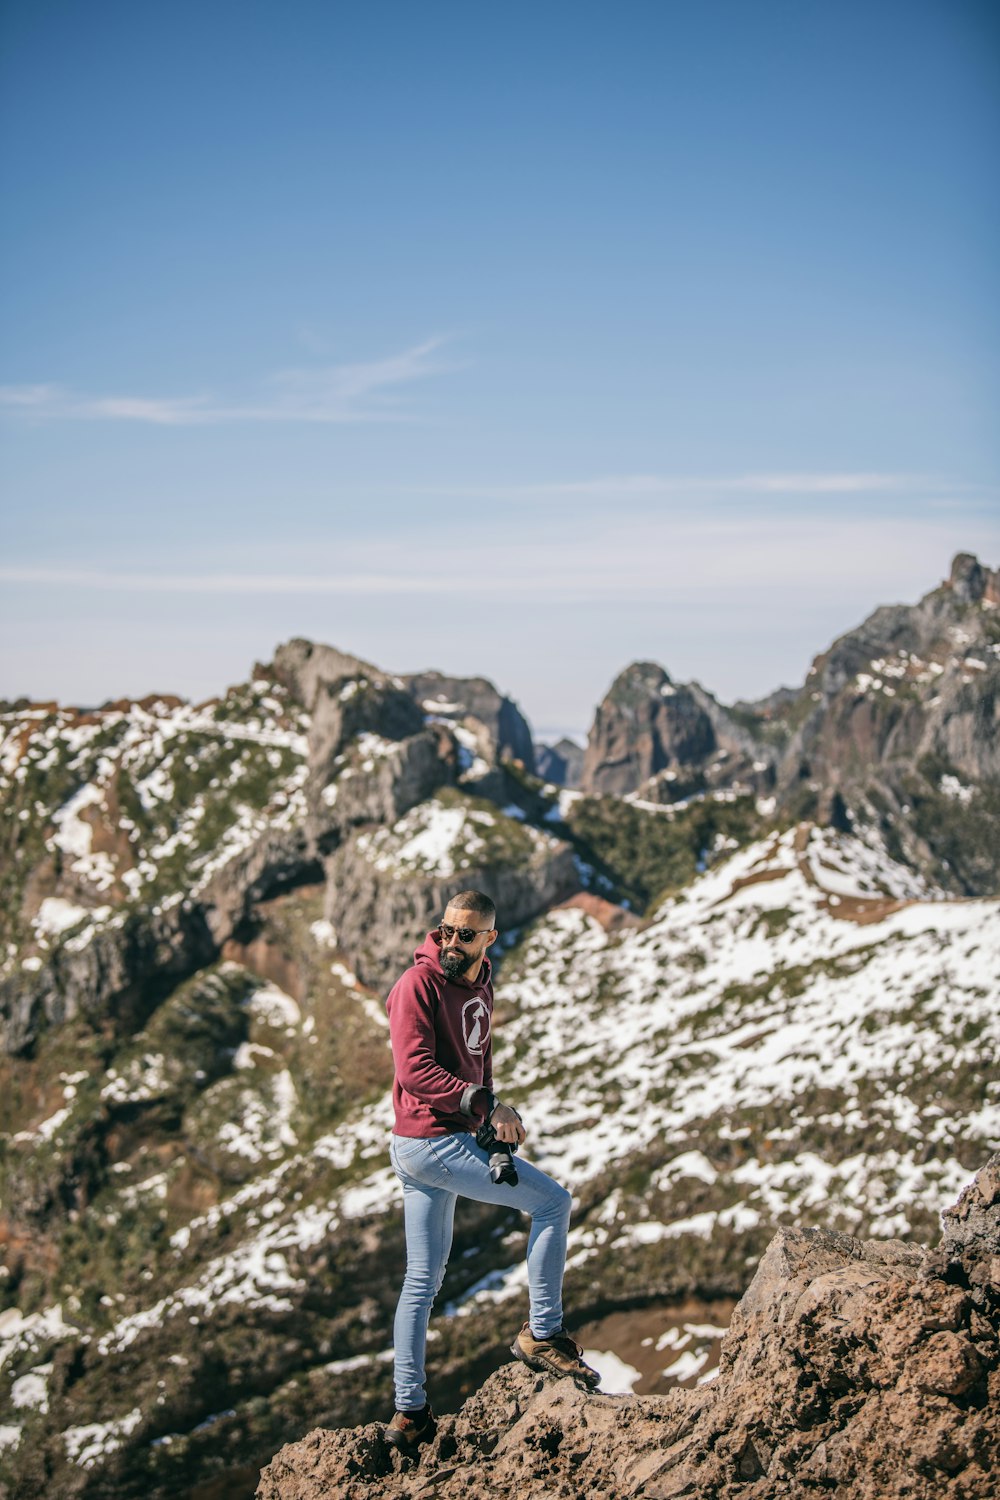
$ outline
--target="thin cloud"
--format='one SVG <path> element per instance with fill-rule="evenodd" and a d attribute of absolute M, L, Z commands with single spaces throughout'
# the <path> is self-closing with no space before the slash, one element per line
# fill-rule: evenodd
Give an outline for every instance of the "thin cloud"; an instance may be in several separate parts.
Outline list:
<path fill-rule="evenodd" d="M 698 494 L 838 495 L 901 491 L 931 482 L 924 476 L 880 472 L 836 471 L 832 472 L 772 472 L 726 475 L 619 474 L 576 480 L 461 487 L 450 487 L 447 493 L 473 498 L 532 503 L 550 501 L 589 499 L 604 501 L 627 499 L 651 499 Z M 421 487 L 419 493 L 446 493 L 441 488 Z"/>
<path fill-rule="evenodd" d="M 639 534 L 616 516 L 588 517 L 568 533 L 561 517 L 540 518 L 528 549 L 521 535 L 498 535 L 491 544 L 488 567 L 483 567 L 480 543 L 457 541 L 443 551 L 435 538 L 411 536 L 388 562 L 383 538 L 366 537 L 339 547 L 328 571 L 321 571 L 322 556 L 314 546 L 307 571 L 167 571 L 48 566 L 43 563 L 0 566 L 0 580 L 10 585 L 183 595 L 330 596 L 379 598 L 390 608 L 409 595 L 441 597 L 442 561 L 447 560 L 447 595 L 550 604 L 576 602 L 621 606 L 671 603 L 723 612 L 737 605 L 770 606 L 776 596 L 821 598 L 849 587 L 879 598 L 887 575 L 912 577 L 918 589 L 945 575 L 956 550 L 977 550 L 990 566 L 1000 551 L 1000 526 L 956 524 L 955 518 L 913 518 L 903 530 L 890 518 L 801 514 L 795 517 L 648 519 Z"/>
<path fill-rule="evenodd" d="M 134 422 L 165 426 L 188 426 L 251 422 L 356 423 L 413 421 L 405 405 L 405 389 L 416 382 L 460 367 L 435 357 L 447 340 L 437 336 L 389 357 L 365 362 L 291 368 L 271 375 L 258 395 L 248 400 L 221 400 L 210 394 L 155 397 L 113 394 L 90 397 L 53 383 L 0 387 L 0 406 L 35 420 L 104 420 Z"/>
<path fill-rule="evenodd" d="M 249 573 L 163 573 L 125 570 L 119 571 L 38 567 L 0 567 L 0 581 L 12 584 L 50 585 L 121 592 L 291 594 L 343 593 L 386 595 L 401 591 L 434 593 L 440 590 L 439 581 L 432 577 L 418 578 L 387 573 L 273 574 Z"/>

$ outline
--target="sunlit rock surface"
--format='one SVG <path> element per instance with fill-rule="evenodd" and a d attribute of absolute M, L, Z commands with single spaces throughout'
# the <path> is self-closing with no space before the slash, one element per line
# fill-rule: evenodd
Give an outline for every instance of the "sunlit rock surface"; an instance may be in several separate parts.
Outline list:
<path fill-rule="evenodd" d="M 317 1500 L 332 1493 L 350 1500 L 376 1495 L 411 1500 L 430 1494 L 449 1500 L 487 1494 L 517 1500 L 590 1495 L 612 1500 L 665 1500 L 694 1495 L 738 1500 L 835 1494 L 843 1500 L 939 1500 L 984 1500 L 995 1491 L 1000 1451 L 1000 1158 L 996 1154 L 949 1215 L 942 1247 L 933 1253 L 894 1241 L 862 1241 L 823 1230 L 783 1229 L 774 1237 L 734 1315 L 717 1377 L 698 1389 L 660 1397 L 593 1394 L 510 1363 L 489 1378 L 454 1417 L 445 1417 L 416 1467 L 390 1450 L 378 1425 L 332 1432 L 319 1430 L 279 1452 L 261 1475 L 257 1500 Z"/>

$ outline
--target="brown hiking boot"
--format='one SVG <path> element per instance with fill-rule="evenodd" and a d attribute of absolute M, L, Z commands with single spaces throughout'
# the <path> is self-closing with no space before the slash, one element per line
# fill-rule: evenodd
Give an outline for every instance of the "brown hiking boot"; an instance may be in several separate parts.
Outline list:
<path fill-rule="evenodd" d="M 422 1411 L 412 1412 L 404 1412 L 396 1411 L 385 1432 L 386 1441 L 407 1457 L 418 1458 L 420 1445 L 431 1441 L 436 1434 L 436 1423 L 429 1404 Z"/>
<path fill-rule="evenodd" d="M 568 1376 L 585 1388 L 594 1389 L 600 1384 L 600 1374 L 582 1361 L 582 1348 L 562 1328 L 545 1339 L 536 1339 L 526 1321 L 510 1349 L 515 1357 L 534 1369 L 561 1377 Z"/>

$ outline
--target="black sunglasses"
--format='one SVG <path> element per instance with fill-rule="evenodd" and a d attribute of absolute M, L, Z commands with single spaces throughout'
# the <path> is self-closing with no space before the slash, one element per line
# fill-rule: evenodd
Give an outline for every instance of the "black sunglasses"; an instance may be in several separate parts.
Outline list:
<path fill-rule="evenodd" d="M 474 938 L 484 932 L 490 931 L 492 929 L 474 929 L 467 927 L 455 927 L 442 922 L 439 927 L 442 938 L 447 942 L 457 935 L 461 943 L 468 944 L 472 942 Z"/>

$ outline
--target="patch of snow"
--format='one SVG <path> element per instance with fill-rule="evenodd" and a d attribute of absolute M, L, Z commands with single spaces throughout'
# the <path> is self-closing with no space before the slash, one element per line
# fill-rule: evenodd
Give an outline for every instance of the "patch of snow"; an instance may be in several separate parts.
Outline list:
<path fill-rule="evenodd" d="M 285 1029 L 287 1035 L 291 1035 L 301 1022 L 301 1011 L 297 1002 L 274 984 L 267 983 L 254 992 L 244 1003 L 246 1008 L 256 1021 L 275 1029 Z"/>
<path fill-rule="evenodd" d="M 691 1378 L 699 1373 L 704 1367 L 708 1358 L 707 1353 L 697 1353 L 692 1350 L 685 1350 L 668 1366 L 662 1370 L 662 1376 L 671 1377 L 679 1381 Z"/>
<path fill-rule="evenodd" d="M 42 902 L 33 924 L 37 933 L 56 935 L 76 925 L 90 914 L 87 909 L 61 898 L 47 897 Z M 110 907 L 103 907 L 101 912 L 110 914 Z"/>
<path fill-rule="evenodd" d="M 44 1344 L 78 1336 L 78 1330 L 63 1320 L 61 1304 L 57 1304 L 39 1313 L 24 1315 L 14 1307 L 0 1313 L 0 1368 L 15 1351 L 31 1351 L 39 1348 Z"/>
<path fill-rule="evenodd" d="M 604 1394 L 632 1394 L 636 1383 L 641 1377 L 641 1372 L 625 1362 L 612 1352 L 589 1349 L 585 1349 L 582 1357 L 585 1362 L 600 1374 L 600 1391 Z"/>
<path fill-rule="evenodd" d="M 89 781 L 75 792 L 51 817 L 55 827 L 53 842 L 68 857 L 70 869 L 98 890 L 104 890 L 113 884 L 115 876 L 114 864 L 106 853 L 92 851 L 93 828 L 82 816 L 88 807 L 104 807 L 104 791 Z"/>
<path fill-rule="evenodd" d="M 436 698 L 424 700 L 421 705 L 424 711 L 431 715 L 449 715 L 463 712 L 463 707 L 459 703 L 448 701 L 443 695 Z"/>
<path fill-rule="evenodd" d="M 88 1469 L 95 1467 L 121 1446 L 123 1439 L 131 1434 L 140 1424 L 143 1417 L 139 1408 L 135 1408 L 119 1419 L 102 1423 L 70 1427 L 64 1431 L 63 1438 L 68 1458 L 80 1467 Z"/>
<path fill-rule="evenodd" d="M 967 806 L 975 795 L 975 788 L 964 785 L 955 775 L 943 775 L 940 780 L 940 791 L 949 799 L 957 801 L 963 806 Z"/>
<path fill-rule="evenodd" d="M 36 1127 L 34 1134 L 46 1140 L 50 1140 L 57 1135 L 62 1126 L 71 1115 L 71 1108 L 64 1107 Z"/>
<path fill-rule="evenodd" d="M 256 1067 L 256 1057 L 274 1058 L 276 1054 L 271 1048 L 255 1043 L 245 1041 L 238 1046 L 233 1056 L 233 1067 L 237 1070 L 243 1070 Z"/>
<path fill-rule="evenodd" d="M 396 754 L 399 750 L 399 743 L 385 738 L 374 733 L 365 731 L 358 734 L 355 742 L 362 759 L 361 770 L 367 773 L 373 770 L 376 761 Z"/>
<path fill-rule="evenodd" d="M 679 1154 L 663 1165 L 655 1175 L 654 1184 L 661 1189 L 675 1179 L 683 1177 L 694 1177 L 711 1184 L 716 1181 L 718 1174 L 705 1155 L 696 1149 Z"/>
<path fill-rule="evenodd" d="M 163 1054 L 155 1053 L 131 1059 L 127 1066 L 127 1076 L 114 1068 L 109 1068 L 107 1074 L 108 1081 L 101 1090 L 101 1098 L 116 1104 L 122 1104 L 152 1100 L 159 1097 L 166 1091 L 168 1084 L 165 1068 L 166 1060 Z"/>
<path fill-rule="evenodd" d="M 49 1410 L 47 1379 L 53 1368 L 52 1363 L 37 1366 L 13 1382 L 11 1388 L 11 1400 L 15 1408 L 34 1408 L 45 1414 Z"/>

